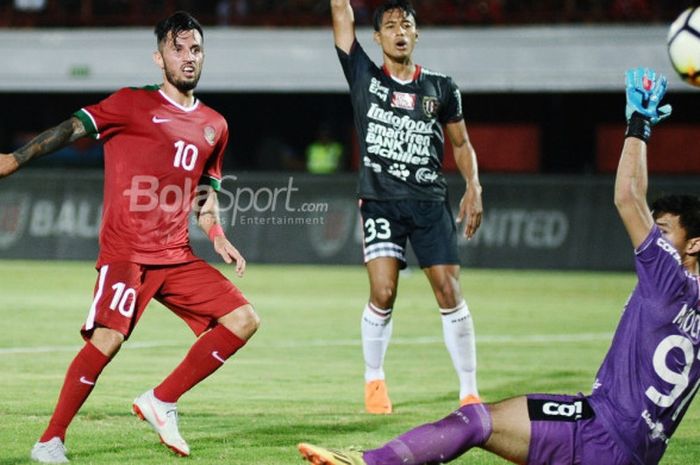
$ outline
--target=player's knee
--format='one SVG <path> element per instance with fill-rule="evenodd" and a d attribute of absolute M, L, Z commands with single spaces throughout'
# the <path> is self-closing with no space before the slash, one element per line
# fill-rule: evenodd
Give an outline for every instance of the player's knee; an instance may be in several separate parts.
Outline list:
<path fill-rule="evenodd" d="M 109 357 L 111 357 L 117 353 L 124 341 L 124 335 L 115 330 L 107 328 L 96 328 L 90 337 L 90 341 L 100 352 Z"/>
<path fill-rule="evenodd" d="M 390 283 L 378 286 L 372 288 L 371 302 L 378 307 L 383 309 L 387 309 L 392 308 L 396 297 L 396 290 L 395 286 Z"/>
<path fill-rule="evenodd" d="M 251 305 L 245 305 L 233 311 L 219 320 L 219 323 L 224 325 L 225 327 L 238 336 L 246 340 L 253 336 L 260 326 L 260 319 L 259 317 Z"/>
<path fill-rule="evenodd" d="M 260 318 L 256 312 L 251 308 L 246 312 L 245 321 L 245 325 L 251 336 L 257 331 L 259 327 L 261 322 Z"/>
<path fill-rule="evenodd" d="M 445 280 L 434 287 L 435 296 L 440 308 L 447 309 L 455 308 L 456 306 L 460 304 L 463 299 L 459 287 L 455 287 L 451 280 Z"/>

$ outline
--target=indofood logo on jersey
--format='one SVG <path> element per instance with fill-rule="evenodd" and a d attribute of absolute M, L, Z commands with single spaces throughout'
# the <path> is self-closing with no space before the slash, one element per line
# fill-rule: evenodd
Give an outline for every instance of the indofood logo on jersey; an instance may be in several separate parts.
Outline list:
<path fill-rule="evenodd" d="M 382 109 L 378 104 L 374 103 L 373 102 L 367 114 L 368 118 L 390 125 L 397 130 L 402 130 L 422 134 L 432 134 L 435 121 L 433 120 L 429 121 L 415 120 L 411 118 L 407 115 L 399 116 L 391 111 Z"/>
<path fill-rule="evenodd" d="M 412 165 L 426 165 L 430 163 L 432 138 L 435 120 L 428 121 L 414 120 L 407 115 L 399 116 L 388 110 L 384 110 L 378 105 L 373 103 L 367 114 L 368 119 L 373 120 L 367 127 L 367 135 L 365 140 L 367 144 L 367 152 L 391 160 Z"/>

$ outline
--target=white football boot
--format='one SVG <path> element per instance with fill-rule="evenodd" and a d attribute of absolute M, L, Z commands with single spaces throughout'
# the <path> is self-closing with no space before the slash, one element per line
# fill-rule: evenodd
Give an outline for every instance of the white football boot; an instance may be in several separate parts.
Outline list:
<path fill-rule="evenodd" d="M 189 456 L 190 452 L 189 446 L 181 436 L 178 429 L 178 420 L 176 404 L 163 402 L 157 399 L 154 395 L 152 388 L 135 399 L 132 406 L 132 410 L 140 419 L 148 422 L 158 434 L 162 443 L 177 454 L 184 457 Z"/>
<path fill-rule="evenodd" d="M 31 459 L 37 462 L 51 464 L 57 464 L 70 463 L 66 456 L 67 450 L 59 437 L 55 437 L 45 442 L 37 442 L 33 447 L 30 455 Z"/>

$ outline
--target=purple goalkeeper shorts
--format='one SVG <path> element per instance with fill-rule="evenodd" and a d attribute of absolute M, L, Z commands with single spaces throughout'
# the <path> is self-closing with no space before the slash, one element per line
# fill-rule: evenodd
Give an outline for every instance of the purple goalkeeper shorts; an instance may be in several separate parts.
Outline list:
<path fill-rule="evenodd" d="M 531 437 L 527 465 L 633 465 L 632 461 L 616 444 L 599 421 L 598 422 L 584 395 L 573 396 L 567 395 L 532 394 L 527 396 L 528 411 L 531 422 Z"/>

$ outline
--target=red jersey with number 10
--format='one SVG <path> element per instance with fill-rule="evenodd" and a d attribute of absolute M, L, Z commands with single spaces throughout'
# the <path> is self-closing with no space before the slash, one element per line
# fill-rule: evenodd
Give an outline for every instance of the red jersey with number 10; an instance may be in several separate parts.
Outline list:
<path fill-rule="evenodd" d="M 188 219 L 199 183 L 209 184 L 216 190 L 220 189 L 223 157 L 228 138 L 228 125 L 221 115 L 198 100 L 189 108 L 182 107 L 170 99 L 156 85 L 143 88 L 123 88 L 97 104 L 83 108 L 74 114 L 83 122 L 88 134 L 104 141 L 104 203 L 100 236 L 100 250 L 97 267 L 122 260 L 142 264 L 172 264 L 188 262 L 195 259 L 189 244 Z"/>

